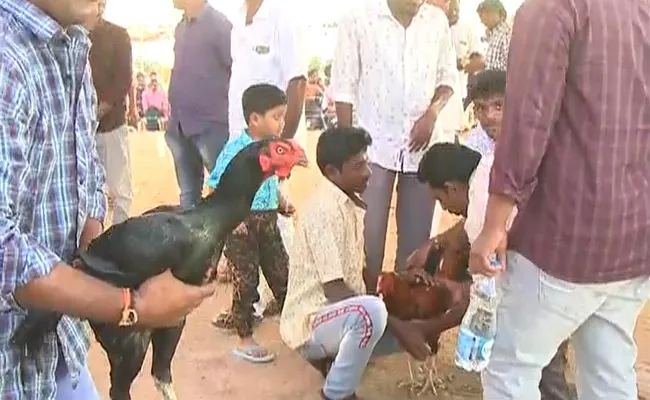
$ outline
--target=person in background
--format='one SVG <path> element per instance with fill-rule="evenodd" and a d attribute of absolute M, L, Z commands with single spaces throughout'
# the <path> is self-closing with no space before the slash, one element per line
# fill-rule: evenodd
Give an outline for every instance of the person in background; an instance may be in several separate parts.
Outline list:
<path fill-rule="evenodd" d="M 302 41 L 304 33 L 300 24 L 300 12 L 294 7 L 289 7 L 283 0 L 244 0 L 239 2 L 238 7 L 233 16 L 232 53 L 232 74 L 228 96 L 229 100 L 228 119 L 231 139 L 238 136 L 247 128 L 247 122 L 241 110 L 242 97 L 245 90 L 252 85 L 261 83 L 272 84 L 284 91 L 287 97 L 287 110 L 281 137 L 286 138 L 295 138 L 300 142 L 302 137 L 296 136 L 305 119 L 303 113 L 307 71 L 307 62 Z M 278 304 L 260 295 L 260 302 L 256 303 L 257 314 L 273 315 L 280 311 Z M 279 215 L 278 222 L 286 247 L 292 236 L 293 224 L 289 218 Z M 231 318 L 229 310 L 219 314 L 212 322 L 215 327 L 228 328 Z M 268 286 L 262 276 L 258 292 L 262 295 L 269 294 Z M 285 183 L 281 183 L 280 188 L 288 199 Z"/>
<path fill-rule="evenodd" d="M 105 20 L 103 16 L 106 0 L 99 0 L 99 15 L 97 21 L 89 23 L 91 47 L 90 60 L 93 80 L 97 92 L 99 125 L 97 139 L 97 145 L 100 158 L 106 173 L 106 181 L 110 203 L 113 209 L 111 224 L 119 224 L 128 219 L 133 195 L 132 190 L 130 158 L 126 117 L 126 101 L 132 82 L 132 51 L 130 37 L 125 29 Z"/>
<path fill-rule="evenodd" d="M 135 86 L 134 90 L 135 94 L 135 100 L 136 108 L 138 115 L 140 119 L 144 118 L 144 113 L 145 113 L 142 102 L 142 98 L 143 94 L 146 89 L 146 79 L 144 73 L 138 72 L 136 76 Z"/>
<path fill-rule="evenodd" d="M 465 68 L 472 74 L 483 69 L 500 70 L 506 71 L 508 62 L 508 55 L 512 31 L 511 27 L 507 20 L 507 12 L 503 4 L 500 0 L 483 0 L 476 9 L 482 23 L 486 28 L 487 49 L 484 58 L 477 54 L 473 54 Z"/>
<path fill-rule="evenodd" d="M 638 399 L 635 361 L 637 356 L 633 335 L 637 318 L 650 293 L 650 140 L 650 3 L 646 1 L 613 2 L 609 0 L 527 0 L 516 13 L 509 59 L 514 68 L 508 69 L 503 121 L 491 174 L 485 223 L 470 252 L 469 264 L 474 274 L 501 275 L 503 297 L 497 311 L 498 328 L 489 365 L 482 375 L 484 400 L 539 399 L 540 372 L 570 335 L 576 358 L 578 392 L 581 400 Z M 506 218 L 516 205 L 521 208 L 512 228 L 506 237 Z M 490 268 L 488 259 L 496 253 L 502 268 Z"/>
<path fill-rule="evenodd" d="M 322 112 L 322 106 L 324 90 L 320 76 L 320 71 L 318 68 L 311 69 L 308 74 L 308 79 L 305 92 L 305 113 L 307 121 L 307 125 L 308 129 L 313 130 L 322 129 L 324 124 Z"/>
<path fill-rule="evenodd" d="M 231 61 L 230 50 L 232 25 L 227 18 L 204 0 L 174 0 L 174 6 L 184 11 L 183 18 L 176 27 L 174 50 L 175 59 L 170 81 L 169 90 L 170 116 L 165 138 L 174 159 L 177 181 L 180 188 L 180 205 L 185 208 L 191 208 L 201 197 L 204 183 L 205 169 L 211 171 L 214 167 L 216 160 L 228 138 L 228 90 L 231 71 Z"/>
<path fill-rule="evenodd" d="M 102 232 L 106 209 L 103 170 L 96 149 L 96 100 L 88 58 L 91 45 L 86 32 L 80 25 L 97 23 L 98 1 L 78 0 L 0 0 L 0 30 L 4 33 L 0 42 L 0 195 L 0 241 L 3 247 L 0 262 L 0 299 L 2 306 L 0 317 L 0 392 L 3 400 L 98 400 L 99 396 L 87 365 L 87 357 L 90 341 L 83 323 L 79 318 L 118 324 L 131 307 L 123 299 L 137 294 L 110 285 L 85 274 L 69 265 L 75 254 L 86 249 L 89 243 Z M 183 284 L 167 272 L 147 281 L 138 290 L 134 307 L 142 327 L 173 325 L 214 292 L 214 286 L 198 287 Z M 37 310 L 63 314 L 55 333 L 46 335 L 40 348 L 33 353 L 16 346 L 11 339 L 26 315 Z"/>
<path fill-rule="evenodd" d="M 461 80 L 457 79 L 455 83 L 454 91 L 447 104 L 443 109 L 437 119 L 437 126 L 439 133 L 435 141 L 438 142 L 453 142 L 457 140 L 459 134 L 461 133 L 464 119 L 464 111 L 463 102 L 464 88 Z M 428 3 L 441 9 L 447 16 L 449 22 L 450 30 L 453 34 L 453 26 L 451 18 L 455 18 L 453 5 L 457 8 L 458 4 L 457 1 L 447 0 L 428 0 Z M 438 232 L 443 212 L 440 202 L 435 202 L 430 234 L 431 236 L 435 236 Z M 455 38 L 452 33 L 451 39 L 457 61 L 459 56 L 457 51 L 457 47 L 454 41 Z"/>
<path fill-rule="evenodd" d="M 282 197 L 279 190 L 279 180 L 275 176 L 264 181 L 253 201 L 249 217 L 236 228 L 226 241 L 224 254 L 232 264 L 233 276 L 232 322 L 240 340 L 233 353 L 237 357 L 253 363 L 267 363 L 274 360 L 275 355 L 267 349 L 260 346 L 253 338 L 254 303 L 259 300 L 257 290 L 261 269 L 281 309 L 286 297 L 289 258 L 281 237 L 277 221 L 278 214 L 293 214 L 293 206 Z M 245 147 L 251 143 L 271 137 L 278 137 L 282 131 L 287 106 L 285 93 L 275 86 L 267 84 L 258 84 L 250 87 L 244 92 L 242 100 L 243 112 L 248 122 L 245 131 L 228 141 L 217 161 L 216 165 L 208 180 L 208 186 L 212 189 L 216 188 L 230 161 Z"/>
<path fill-rule="evenodd" d="M 459 83 L 460 93 L 465 109 L 468 104 L 468 77 L 473 75 L 481 70 L 475 69 L 481 65 L 476 60 L 482 60 L 484 52 L 480 36 L 476 31 L 471 23 L 460 18 L 460 0 L 450 0 L 447 14 L 450 24 L 450 28 L 453 42 L 457 57 L 457 67 L 459 71 L 460 77 Z"/>
<path fill-rule="evenodd" d="M 434 210 L 426 187 L 418 181 L 416 174 L 419 161 L 433 139 L 438 140 L 443 131 L 438 118 L 452 95 L 457 82 L 456 55 L 452 44 L 448 20 L 443 11 L 420 0 L 381 0 L 373 2 L 364 2 L 345 16 L 338 26 L 338 36 L 332 71 L 332 93 L 336 102 L 338 123 L 342 128 L 351 126 L 354 109 L 360 126 L 366 129 L 374 139 L 369 151 L 372 175 L 363 196 L 367 206 L 365 221 L 365 242 L 370 280 L 369 290 L 374 290 L 378 276 L 382 270 L 391 199 L 397 180 L 397 252 L 395 264 L 396 270 L 404 269 L 407 258 L 418 246 L 429 238 Z"/>
<path fill-rule="evenodd" d="M 164 130 L 169 116 L 169 108 L 166 94 L 163 88 L 160 86 L 156 72 L 151 72 L 149 84 L 142 95 L 142 105 L 147 123 L 147 130 Z M 157 128 L 158 129 L 151 129 L 149 128 Z"/>

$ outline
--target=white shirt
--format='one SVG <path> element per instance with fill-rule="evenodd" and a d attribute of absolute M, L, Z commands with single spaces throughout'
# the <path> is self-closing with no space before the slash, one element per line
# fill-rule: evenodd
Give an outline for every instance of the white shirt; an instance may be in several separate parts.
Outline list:
<path fill-rule="evenodd" d="M 301 18 L 281 0 L 264 0 L 250 25 L 246 25 L 246 6 L 244 2 L 236 12 L 232 13 L 232 21 L 233 26 L 231 40 L 232 70 L 229 91 L 229 122 L 230 138 L 237 137 L 247 126 L 242 109 L 242 94 L 250 85 L 262 83 L 273 84 L 286 92 L 289 81 L 296 77 L 307 75 L 307 62 L 302 41 Z"/>
<path fill-rule="evenodd" d="M 422 6 L 408 28 L 404 28 L 393 16 L 385 0 L 364 1 L 345 16 L 339 24 L 332 71 L 332 93 L 335 101 L 354 104 L 359 125 L 369 131 L 373 141 L 369 154 L 370 161 L 392 171 L 415 172 L 424 151 L 413 153 L 407 151 L 410 133 L 415 123 L 428 109 L 436 89 L 443 85 L 455 88 L 457 81 L 456 57 L 453 49 L 447 17 L 439 8 L 426 4 Z M 442 130 L 437 123 L 433 133 L 433 143 Z"/>
<path fill-rule="evenodd" d="M 483 155 L 493 154 L 495 149 L 495 142 L 485 131 L 480 124 L 472 129 L 469 134 L 464 144 L 466 146 L 478 152 Z"/>
<path fill-rule="evenodd" d="M 489 196 L 489 186 L 490 174 L 494 158 L 494 152 L 493 147 L 476 148 L 475 150 L 481 153 L 481 159 L 469 182 L 467 215 L 465 220 L 464 227 L 470 243 L 474 242 L 482 230 Z M 507 225 L 509 229 L 517 213 L 517 208 L 515 207 L 508 220 Z M 485 133 L 481 128 L 479 131 Z M 487 134 L 484 135 L 491 140 Z M 485 149 L 485 152 L 480 151 Z"/>
<path fill-rule="evenodd" d="M 459 19 L 459 21 L 451 27 L 452 42 L 453 42 L 457 57 L 464 60 L 468 58 L 473 53 L 485 54 L 484 51 L 484 47 L 481 43 L 480 36 L 471 24 Z M 468 77 L 467 73 L 461 70 L 459 84 L 461 90 L 460 94 L 463 99 L 468 95 L 467 91 Z"/>

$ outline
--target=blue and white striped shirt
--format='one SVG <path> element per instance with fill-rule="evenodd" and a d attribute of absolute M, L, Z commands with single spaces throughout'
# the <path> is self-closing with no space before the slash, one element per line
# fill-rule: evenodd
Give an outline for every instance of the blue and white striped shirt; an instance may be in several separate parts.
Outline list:
<path fill-rule="evenodd" d="M 55 398 L 56 390 L 55 372 L 60 352 L 64 355 L 73 382 L 77 381 L 80 369 L 86 362 L 89 339 L 80 321 L 67 317 L 62 318 L 55 334 L 50 334 L 39 352 L 32 355 L 10 343 L 13 332 L 27 313 L 14 300 L 15 289 L 41 276 L 47 275 L 59 261 L 70 261 L 77 247 L 80 235 L 87 218 L 103 219 L 105 214 L 104 175 L 96 150 L 94 137 L 97 125 L 96 100 L 88 60 L 90 44 L 86 31 L 79 27 L 64 28 L 27 0 L 0 0 L 0 131 L 0 399 L 5 400 L 49 400 Z"/>

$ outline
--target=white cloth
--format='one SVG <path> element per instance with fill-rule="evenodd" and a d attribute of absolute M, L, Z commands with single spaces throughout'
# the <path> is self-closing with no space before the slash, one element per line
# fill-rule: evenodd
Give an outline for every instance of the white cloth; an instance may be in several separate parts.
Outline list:
<path fill-rule="evenodd" d="M 464 225 L 470 244 L 474 242 L 480 233 L 483 227 L 489 195 L 489 186 L 490 174 L 494 158 L 493 152 L 488 152 L 483 154 L 479 163 L 470 180 L 469 184 L 468 201 L 469 199 L 467 214 Z M 517 210 L 515 206 L 507 222 L 507 228 L 509 229 L 517 213 Z"/>
<path fill-rule="evenodd" d="M 303 41 L 304 36 L 302 23 L 304 19 L 282 1 L 276 0 L 264 0 L 250 25 L 246 25 L 246 7 L 244 2 L 231 19 L 233 26 L 231 39 L 232 71 L 229 89 L 229 120 L 230 138 L 237 137 L 247 125 L 242 110 L 242 94 L 250 85 L 262 83 L 273 84 L 286 92 L 289 81 L 295 77 L 306 76 L 308 62 Z"/>
<path fill-rule="evenodd" d="M 460 20 L 450 28 L 453 43 L 457 57 L 464 60 L 468 58 L 473 53 L 485 54 L 485 46 L 482 45 L 480 36 L 474 28 L 473 24 L 463 20 Z M 467 91 L 468 77 L 467 73 L 461 70 L 459 82 L 461 99 L 464 99 L 468 95 Z"/>
<path fill-rule="evenodd" d="M 96 134 L 97 142 L 97 148 L 100 159 L 106 173 L 106 184 L 109 201 L 109 205 L 112 210 L 112 216 L 111 225 L 118 224 L 126 220 L 129 216 L 133 196 L 132 189 L 129 146 L 128 139 L 128 130 L 125 124 L 112 131 L 100 133 Z"/>
<path fill-rule="evenodd" d="M 637 354 L 633 333 L 638 316 L 650 293 L 650 283 L 647 276 L 625 281 L 602 284 L 577 284 L 558 279 L 547 274 L 519 253 L 507 252 L 507 269 L 498 279 L 503 296 L 497 311 L 498 330 L 493 347 L 490 362 L 482 374 L 483 400 L 540 400 L 540 392 L 538 387 L 542 370 L 557 351 L 559 345 L 570 337 L 578 369 L 576 380 L 578 398 L 588 400 L 633 400 L 638 399 L 634 365 Z"/>
<path fill-rule="evenodd" d="M 359 125 L 369 131 L 374 143 L 369 150 L 370 161 L 386 169 L 401 172 L 416 172 L 424 151 L 413 153 L 407 151 L 410 133 L 415 123 L 428 109 L 436 89 L 440 86 L 456 87 L 458 76 L 455 52 L 453 48 L 447 16 L 438 8 L 424 3 L 408 28 L 404 28 L 393 16 L 385 0 L 365 1 L 346 14 L 339 24 L 332 71 L 332 90 L 334 101 L 354 104 Z M 432 143 L 440 129 L 437 123 Z"/>

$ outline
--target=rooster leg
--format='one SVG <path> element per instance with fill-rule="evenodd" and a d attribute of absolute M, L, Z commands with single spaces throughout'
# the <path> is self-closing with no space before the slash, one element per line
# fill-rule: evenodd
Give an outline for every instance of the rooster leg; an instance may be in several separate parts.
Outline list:
<path fill-rule="evenodd" d="M 398 387 L 403 388 L 407 388 L 410 395 L 411 394 L 420 393 L 422 387 L 426 386 L 427 382 L 426 377 L 422 375 L 421 371 L 423 370 L 419 366 L 415 371 L 412 365 L 410 355 L 408 359 L 407 358 L 409 373 L 409 379 L 406 379 L 398 383 Z"/>
<path fill-rule="evenodd" d="M 429 389 L 436 397 L 438 393 L 438 388 L 442 388 L 444 386 L 444 382 L 438 377 L 438 373 L 436 365 L 436 359 L 434 355 L 426 361 L 421 365 L 422 371 L 426 376 L 426 382 L 417 394 L 419 396 L 423 394 Z"/>
<path fill-rule="evenodd" d="M 153 350 L 152 365 L 152 374 L 155 386 L 157 390 L 161 395 L 163 400 L 178 400 L 173 386 L 171 372 L 171 363 L 185 326 L 185 320 L 183 320 L 179 326 L 159 329 L 154 330 L 151 337 Z"/>

